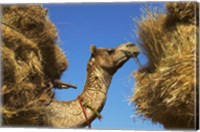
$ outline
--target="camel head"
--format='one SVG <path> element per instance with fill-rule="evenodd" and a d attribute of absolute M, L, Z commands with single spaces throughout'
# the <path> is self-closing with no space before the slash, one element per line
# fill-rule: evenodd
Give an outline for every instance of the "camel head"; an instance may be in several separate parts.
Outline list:
<path fill-rule="evenodd" d="M 139 48 L 136 45 L 129 42 L 127 43 L 125 43 L 115 48 L 96 48 L 96 46 L 92 45 L 90 48 L 90 50 L 92 54 L 89 64 L 93 64 L 93 62 L 100 66 L 102 69 L 106 70 L 109 74 L 113 75 L 129 58 L 133 57 L 137 57 L 137 56 L 140 52 Z"/>

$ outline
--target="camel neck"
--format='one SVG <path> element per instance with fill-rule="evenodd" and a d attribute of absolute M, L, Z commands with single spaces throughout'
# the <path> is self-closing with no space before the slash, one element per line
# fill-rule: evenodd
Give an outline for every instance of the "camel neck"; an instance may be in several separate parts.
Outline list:
<path fill-rule="evenodd" d="M 93 110 L 98 111 L 96 112 L 101 112 L 105 104 L 106 100 L 107 92 L 112 79 L 112 76 L 106 72 L 101 68 L 97 65 L 92 65 L 91 67 L 88 63 L 87 73 L 87 77 L 83 92 L 78 96 L 83 100 L 83 103 L 86 103 L 94 109 L 92 110 L 86 107 L 86 112 L 89 122 L 92 122 L 97 116 Z M 46 117 L 47 125 L 55 127 L 64 128 L 69 128 L 82 127 L 87 126 L 86 120 L 80 104 L 78 99 L 76 99 L 68 102 L 62 101 L 55 101 L 55 100 L 48 106 L 47 111 L 50 114 L 46 114 L 51 116 Z"/>
<path fill-rule="evenodd" d="M 87 73 L 87 77 L 86 82 L 84 88 L 84 90 L 80 96 L 87 99 L 87 101 L 92 102 L 95 100 L 97 100 L 101 99 L 106 98 L 106 95 L 110 84 L 112 79 L 112 75 L 111 75 L 100 67 L 100 66 L 93 64 L 95 65 L 89 66 L 88 65 Z M 93 105 L 95 105 L 94 103 Z M 103 97 L 100 97 L 101 96 Z"/>

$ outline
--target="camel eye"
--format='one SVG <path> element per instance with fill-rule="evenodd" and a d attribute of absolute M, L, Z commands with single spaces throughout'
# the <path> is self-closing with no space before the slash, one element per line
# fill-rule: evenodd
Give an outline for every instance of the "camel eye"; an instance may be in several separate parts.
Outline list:
<path fill-rule="evenodd" d="M 114 49 L 108 49 L 108 51 L 107 51 L 110 56 L 112 54 L 116 51 Z"/>

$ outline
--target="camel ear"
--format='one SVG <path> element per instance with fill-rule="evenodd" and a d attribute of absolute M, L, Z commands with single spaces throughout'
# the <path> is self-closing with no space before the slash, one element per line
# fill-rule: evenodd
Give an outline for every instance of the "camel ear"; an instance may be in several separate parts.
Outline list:
<path fill-rule="evenodd" d="M 95 45 L 91 45 L 90 48 L 91 53 L 94 54 L 95 54 L 97 49 Z"/>

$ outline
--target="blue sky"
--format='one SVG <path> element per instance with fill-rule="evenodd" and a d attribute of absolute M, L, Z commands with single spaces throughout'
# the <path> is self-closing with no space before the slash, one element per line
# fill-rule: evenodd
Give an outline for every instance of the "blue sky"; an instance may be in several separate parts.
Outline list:
<path fill-rule="evenodd" d="M 98 47 L 110 48 L 115 47 L 121 44 L 129 41 L 137 44 L 137 38 L 133 31 L 135 28 L 133 23 L 132 18 L 139 18 L 142 14 L 141 8 L 145 7 L 147 5 L 156 6 L 162 8 L 164 7 L 163 3 L 138 3 L 126 3 L 94 4 L 45 4 L 44 7 L 48 9 L 49 18 L 56 26 L 58 30 L 59 34 L 59 38 L 58 43 L 67 56 L 69 62 L 69 66 L 67 70 L 63 75 L 61 79 L 64 81 L 77 85 L 78 89 L 59 90 L 55 90 L 56 94 L 56 98 L 59 100 L 71 100 L 76 98 L 82 92 L 86 78 L 86 66 L 88 61 L 90 57 L 90 53 L 89 48 L 91 44 L 95 44 Z M 134 88 L 134 80 L 132 73 L 138 69 L 138 66 L 133 59 L 130 59 L 114 76 L 111 84 L 109 89 L 107 101 L 103 110 L 101 113 L 104 118 L 100 121 L 97 119 L 92 122 L 92 129 L 123 129 L 146 130 L 163 130 L 163 126 L 159 124 L 154 124 L 149 120 L 144 120 L 140 117 L 135 115 L 134 104 L 130 104 L 128 100 L 133 94 Z M 140 54 L 139 58 L 142 64 L 146 64 L 147 60 L 144 55 Z"/>

